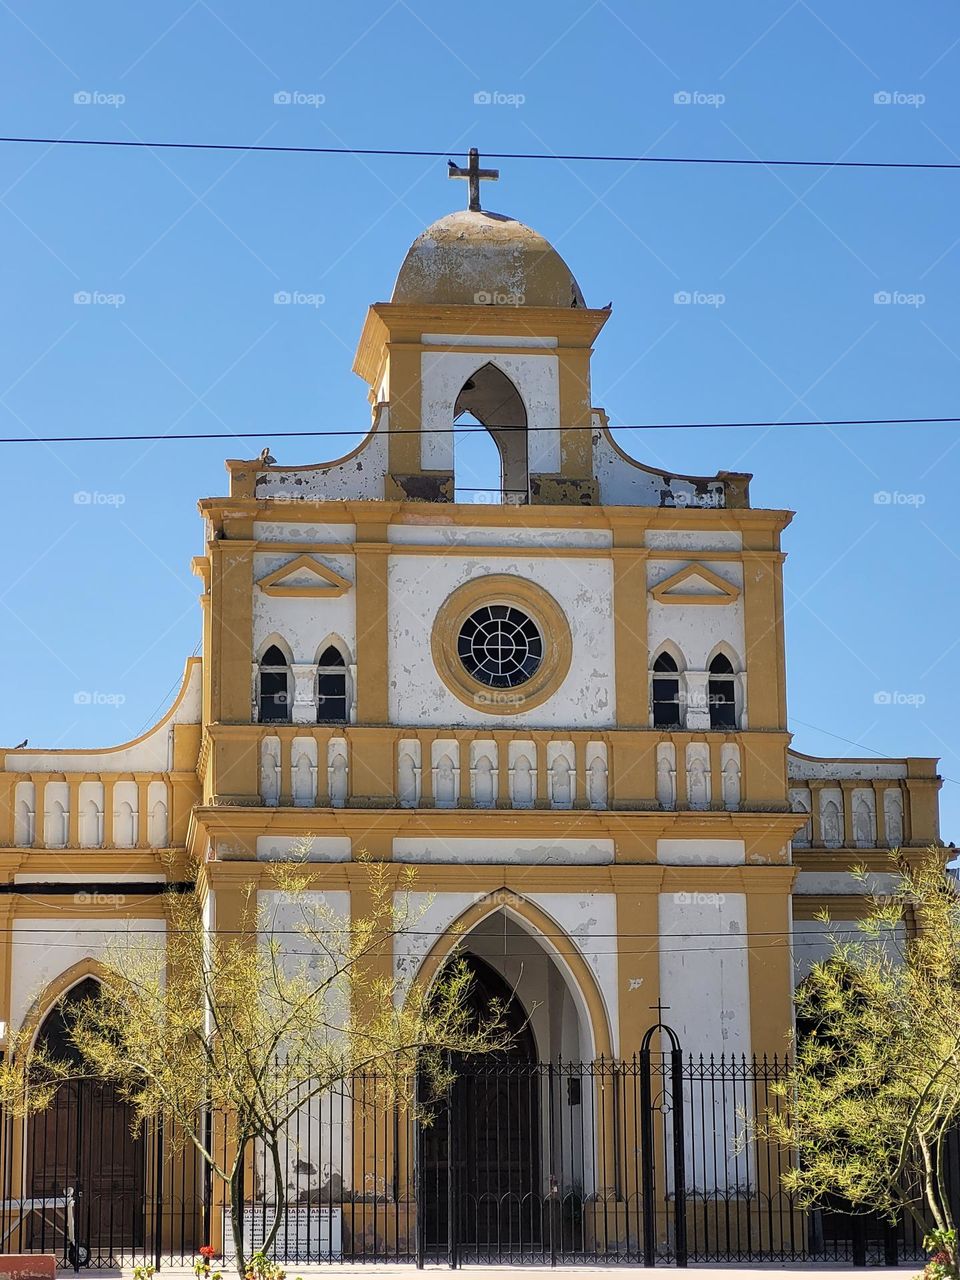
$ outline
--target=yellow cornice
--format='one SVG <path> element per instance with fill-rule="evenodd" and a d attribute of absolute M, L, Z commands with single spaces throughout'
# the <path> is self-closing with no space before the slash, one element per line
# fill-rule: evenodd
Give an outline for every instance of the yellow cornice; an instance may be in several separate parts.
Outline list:
<path fill-rule="evenodd" d="M 184 879 L 186 874 L 186 858 L 183 849 L 154 850 L 140 849 L 116 849 L 112 850 L 89 848 L 51 850 L 27 848 L 0 852 L 0 880 L 13 878 L 13 874 L 42 876 L 46 879 L 56 877 L 57 873 L 82 874 L 92 879 L 103 878 L 115 881 L 133 874 L 149 874 L 163 877 L 163 882 L 174 882 Z"/>
<path fill-rule="evenodd" d="M 396 525 L 467 526 L 482 527 L 590 529 L 618 530 L 625 527 L 634 529 L 701 530 L 778 534 L 791 522 L 794 513 L 782 510 L 747 508 L 665 508 L 649 506 L 619 506 L 569 507 L 535 503 L 521 506 L 453 503 L 418 503 L 382 500 L 334 500 L 308 499 L 278 503 L 269 498 L 235 497 L 207 497 L 197 503 L 202 514 L 213 519 L 268 519 L 276 522 L 345 524 L 377 522 Z M 253 544 L 250 539 L 223 538 L 209 545 L 240 549 Z M 744 555 L 766 556 L 774 548 L 750 546 L 744 547 Z M 291 473 L 300 468 L 286 468 Z"/>
<path fill-rule="evenodd" d="M 762 866 L 708 867 L 650 865 L 554 866 L 513 864 L 426 864 L 415 866 L 414 890 L 430 893 L 463 890 L 465 873 L 469 873 L 470 889 L 486 895 L 505 888 L 527 893 L 564 892 L 647 894 L 684 891 L 786 895 L 791 892 L 796 870 L 790 866 Z M 214 860 L 206 862 L 197 878 L 200 890 L 252 885 L 261 890 L 276 887 L 280 863 Z M 368 883 L 369 869 L 364 863 L 310 863 L 303 869 L 325 890 L 362 888 Z M 388 871 L 399 887 L 410 870 L 409 864 L 394 864 Z"/>
<path fill-rule="evenodd" d="M 372 387 L 379 380 L 385 347 L 399 343 L 420 344 L 423 333 L 447 333 L 497 337 L 505 334 L 557 338 L 558 344 L 553 353 L 565 347 L 591 347 L 610 316 L 610 311 L 586 308 L 495 307 L 463 305 L 375 303 L 368 309 L 354 359 L 353 371 Z"/>
<path fill-rule="evenodd" d="M 198 838 L 202 832 L 212 837 L 251 835 L 343 835 L 356 839 L 374 831 L 396 837 L 432 837 L 446 839 L 480 834 L 489 838 L 620 839 L 641 836 L 647 841 L 666 838 L 744 840 L 749 846 L 762 837 L 784 844 L 804 824 L 805 816 L 792 813 L 746 813 L 723 811 L 700 811 L 556 809 L 418 809 L 396 808 L 370 809 L 197 805 L 192 810 Z"/>

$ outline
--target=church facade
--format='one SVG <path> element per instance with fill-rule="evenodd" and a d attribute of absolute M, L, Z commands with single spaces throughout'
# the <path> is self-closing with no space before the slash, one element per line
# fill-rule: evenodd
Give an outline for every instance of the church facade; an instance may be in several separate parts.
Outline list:
<path fill-rule="evenodd" d="M 783 1055 L 792 1026 L 793 990 L 830 941 L 818 912 L 849 921 L 863 909 L 853 863 L 886 875 L 890 848 L 921 849 L 938 842 L 936 761 L 929 759 L 819 759 L 794 752 L 787 726 L 781 537 L 792 513 L 752 507 L 748 474 L 683 477 L 646 466 L 623 453 L 591 395 L 591 353 L 612 313 L 588 306 L 570 269 L 545 239 L 519 222 L 474 207 L 439 219 L 408 250 L 390 300 L 369 307 L 353 367 L 368 386 L 373 425 L 359 447 L 332 461 L 292 467 L 265 460 L 227 462 L 228 492 L 200 501 L 206 549 L 196 560 L 204 639 L 170 711 L 139 740 L 100 750 L 6 750 L 1 761 L 0 1019 L 10 1028 L 43 1021 L 63 993 L 94 976 L 103 941 L 117 928 L 164 932 L 163 888 L 196 860 L 212 928 L 233 927 L 248 883 L 269 895 L 274 865 L 306 847 L 330 904 L 345 915 L 365 910 L 358 855 L 415 867 L 424 923 L 383 962 L 395 976 L 431 975 L 456 946 L 515 995 L 530 1017 L 529 1055 L 539 1063 L 629 1060 L 663 1013 L 687 1054 Z M 453 425 L 466 414 L 490 433 L 501 459 L 502 491 L 492 503 L 458 502 Z"/>

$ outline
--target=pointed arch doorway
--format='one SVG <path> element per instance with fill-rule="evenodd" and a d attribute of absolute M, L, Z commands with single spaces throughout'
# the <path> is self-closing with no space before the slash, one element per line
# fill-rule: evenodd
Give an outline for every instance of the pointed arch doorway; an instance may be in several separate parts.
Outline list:
<path fill-rule="evenodd" d="M 73 1079 L 60 1084 L 51 1106 L 28 1119 L 25 1137 L 25 1195 L 30 1198 L 62 1196 L 67 1186 L 75 1189 L 75 1231 L 82 1264 L 88 1258 L 95 1265 L 112 1265 L 120 1252 L 143 1246 L 145 1238 L 146 1144 L 145 1135 L 133 1136 L 133 1111 L 112 1083 Z M 61 1060 L 78 1064 L 82 1061 L 69 1033 L 70 1006 L 97 997 L 100 983 L 88 976 L 75 984 L 47 1014 L 39 1028 L 36 1043 Z M 49 1250 L 59 1244 L 50 1238 L 49 1227 L 33 1223 L 28 1248 Z"/>
<path fill-rule="evenodd" d="M 430 1122 L 420 1128 L 418 1153 L 422 1249 L 427 1256 L 447 1256 L 453 1241 L 458 1255 L 486 1254 L 494 1245 L 500 1253 L 531 1251 L 540 1248 L 540 1129 L 539 1076 L 535 1038 L 525 1009 L 502 975 L 478 955 L 466 953 L 464 958 L 474 974 L 469 1004 L 479 1021 L 495 999 L 502 1003 L 513 1042 L 507 1050 L 487 1055 L 459 1055 L 452 1064 L 457 1075 L 448 1097 L 432 1103 Z"/>

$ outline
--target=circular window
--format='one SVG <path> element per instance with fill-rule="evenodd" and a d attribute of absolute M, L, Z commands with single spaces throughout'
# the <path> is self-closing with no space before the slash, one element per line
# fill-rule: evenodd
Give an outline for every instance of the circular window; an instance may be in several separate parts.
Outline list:
<path fill-rule="evenodd" d="M 447 687 L 461 702 L 486 714 L 511 715 L 537 707 L 559 689 L 571 666 L 572 638 L 564 612 L 551 595 L 535 583 L 511 574 L 490 574 L 475 578 L 455 589 L 438 609 L 431 636 L 431 648 L 437 671 Z"/>
<path fill-rule="evenodd" d="M 476 679 L 492 688 L 514 688 L 525 683 L 535 674 L 541 663 L 543 655 L 543 641 L 536 623 L 520 609 L 506 604 L 491 604 L 475 611 L 463 622 L 458 638 L 458 655 L 468 673 Z"/>

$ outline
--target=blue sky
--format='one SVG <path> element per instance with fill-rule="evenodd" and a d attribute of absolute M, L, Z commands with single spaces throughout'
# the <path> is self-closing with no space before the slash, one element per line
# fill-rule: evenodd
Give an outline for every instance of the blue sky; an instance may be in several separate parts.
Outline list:
<path fill-rule="evenodd" d="M 367 304 L 388 297 L 405 248 L 426 224 L 464 201 L 439 160 L 0 146 L 2 316 L 0 411 L 3 436 L 255 430 L 253 442 L 3 446 L 8 563 L 0 599 L 7 682 L 1 740 L 53 746 L 109 744 L 139 732 L 162 710 L 199 635 L 198 585 L 188 568 L 202 541 L 196 499 L 225 491 L 224 457 L 253 455 L 267 442 L 282 462 L 318 461 L 350 444 L 279 441 L 272 431 L 366 427 L 365 387 L 349 368 Z M 960 11 L 945 3 L 638 3 L 574 0 L 474 7 L 389 0 L 354 6 L 177 1 L 159 6 L 7 2 L 0 9 L 3 134 L 335 146 L 497 151 L 958 161 Z M 565 254 L 592 305 L 615 304 L 594 359 L 594 399 L 616 423 L 947 415 L 959 411 L 960 171 L 832 171 L 507 161 L 484 203 L 536 226 Z M 636 457 L 680 471 L 752 470 L 754 504 L 798 512 L 785 537 L 789 697 L 795 746 L 813 754 L 941 755 L 945 776 L 960 779 L 954 724 L 959 654 L 956 511 L 960 426 L 620 432 Z M 960 831 L 960 784 L 944 784 L 944 838 Z M 315 295 L 316 305 L 275 305 L 278 290 Z M 714 301 L 674 302 L 685 291 Z"/>

